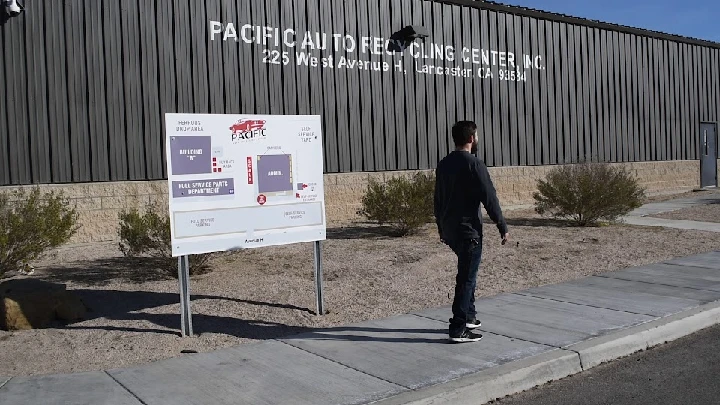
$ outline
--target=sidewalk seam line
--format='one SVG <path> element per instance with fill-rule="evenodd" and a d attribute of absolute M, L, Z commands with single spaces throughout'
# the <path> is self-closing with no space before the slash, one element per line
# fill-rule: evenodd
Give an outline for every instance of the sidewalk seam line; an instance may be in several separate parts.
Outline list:
<path fill-rule="evenodd" d="M 142 404 L 145 405 L 149 405 L 139 397 L 127 387 L 118 380 L 107 371 L 108 370 L 103 370 L 103 372 L 130 394 L 135 398 Z"/>
<path fill-rule="evenodd" d="M 281 340 L 275 340 L 296 349 L 300 350 L 306 353 L 320 358 L 342 366 L 349 369 L 371 377 L 379 380 L 402 388 L 408 390 L 413 391 L 413 389 L 405 386 L 368 373 L 337 361 L 316 353 L 314 353 L 302 348 Z"/>
<path fill-rule="evenodd" d="M 15 377 L 10 377 L 8 380 L 0 384 L 0 389 L 1 389 Z"/>
<path fill-rule="evenodd" d="M 720 293 L 720 291 L 693 287 L 685 286 L 679 286 L 668 284 L 637 280 L 626 279 L 621 277 L 614 277 L 602 275 L 595 275 L 598 277 L 627 281 L 643 283 L 653 285 L 659 285 L 669 287 L 684 288 L 699 291 L 709 292 Z"/>
<path fill-rule="evenodd" d="M 495 332 L 484 329 L 481 325 L 478 329 L 484 332 L 499 336 L 505 337 L 505 338 L 517 340 L 538 345 L 545 346 L 557 349 L 566 350 L 561 346 L 557 346 L 545 343 L 538 342 L 521 338 L 515 337 L 510 336 Z M 423 315 L 413 314 L 415 316 L 438 322 L 443 322 Z"/>
<path fill-rule="evenodd" d="M 651 314 L 634 312 L 603 307 L 594 305 L 577 303 L 570 301 L 566 301 L 554 298 L 545 297 L 537 296 L 531 293 L 523 294 L 518 292 L 510 294 L 517 295 L 527 297 L 531 297 L 540 299 L 544 299 L 561 303 L 566 303 L 578 305 L 586 306 L 590 308 L 601 309 L 635 315 L 640 315 L 645 316 L 656 317 L 656 315 Z"/>

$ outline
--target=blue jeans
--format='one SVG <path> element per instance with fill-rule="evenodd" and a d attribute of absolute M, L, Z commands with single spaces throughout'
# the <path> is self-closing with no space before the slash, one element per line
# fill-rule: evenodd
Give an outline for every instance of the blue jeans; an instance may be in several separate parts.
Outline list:
<path fill-rule="evenodd" d="M 452 308 L 453 316 L 450 322 L 449 332 L 451 336 L 458 336 L 466 329 L 465 322 L 476 319 L 475 298 L 475 292 L 479 267 L 481 262 L 482 252 L 482 238 L 477 238 L 457 241 L 449 241 L 448 244 L 457 256 L 458 260 L 455 291 L 455 295 Z"/>

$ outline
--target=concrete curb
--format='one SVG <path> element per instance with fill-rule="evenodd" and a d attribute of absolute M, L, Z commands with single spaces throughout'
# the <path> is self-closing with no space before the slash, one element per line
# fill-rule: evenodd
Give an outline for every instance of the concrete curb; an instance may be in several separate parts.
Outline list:
<path fill-rule="evenodd" d="M 696 308 L 607 335 L 569 346 L 565 349 L 575 352 L 580 356 L 583 371 L 609 361 L 619 358 L 665 343 L 675 340 L 714 325 L 720 323 L 720 300 Z"/>
<path fill-rule="evenodd" d="M 0 389 L 9 382 L 11 378 L 5 377 L 1 377 L 0 375 Z"/>
<path fill-rule="evenodd" d="M 576 344 L 486 370 L 445 383 L 403 393 L 372 403 L 379 405 L 438 405 L 442 404 L 463 405 L 474 405 L 483 404 L 579 373 L 606 362 L 630 355 L 657 345 L 669 342 L 720 323 L 720 300 L 696 308 Z"/>

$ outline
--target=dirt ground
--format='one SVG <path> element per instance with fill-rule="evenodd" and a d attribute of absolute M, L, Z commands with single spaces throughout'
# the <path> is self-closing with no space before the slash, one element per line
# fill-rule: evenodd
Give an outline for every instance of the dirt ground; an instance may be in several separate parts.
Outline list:
<path fill-rule="evenodd" d="M 87 320 L 69 325 L 54 325 L 48 329 L 16 332 L 0 332 L 0 375 L 11 376 L 77 372 L 131 366 L 182 355 L 181 350 L 210 351 L 225 347 L 300 333 L 311 329 L 346 325 L 370 319 L 376 319 L 426 308 L 450 305 L 454 279 L 455 256 L 438 240 L 431 224 L 418 235 L 402 238 L 389 237 L 381 227 L 357 223 L 328 230 L 328 239 L 322 243 L 325 277 L 325 303 L 329 313 L 320 317 L 314 315 L 315 302 L 312 244 L 300 244 L 216 255 L 212 261 L 213 271 L 192 278 L 191 285 L 194 338 L 181 338 L 178 330 L 180 322 L 177 280 L 138 262 L 122 258 L 115 243 L 65 247 L 38 265 L 36 273 L 29 277 L 65 284 L 82 298 L 92 310 Z M 530 210 L 506 212 L 510 228 L 511 243 L 501 246 L 499 234 L 493 224 L 486 223 L 483 261 L 479 275 L 477 295 L 487 296 L 580 278 L 586 276 L 720 249 L 720 233 L 715 233 L 615 225 L 592 228 L 567 227 L 563 222 L 540 218 Z"/>

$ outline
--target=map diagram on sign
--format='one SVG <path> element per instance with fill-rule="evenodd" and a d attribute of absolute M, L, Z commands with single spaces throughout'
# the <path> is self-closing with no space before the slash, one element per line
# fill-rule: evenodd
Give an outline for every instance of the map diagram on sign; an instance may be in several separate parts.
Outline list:
<path fill-rule="evenodd" d="M 322 240 L 326 231 L 324 198 L 321 124 L 319 116 L 252 116 L 205 114 L 166 114 L 168 179 L 170 195 L 171 233 L 174 256 L 243 248 Z"/>

